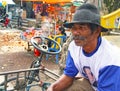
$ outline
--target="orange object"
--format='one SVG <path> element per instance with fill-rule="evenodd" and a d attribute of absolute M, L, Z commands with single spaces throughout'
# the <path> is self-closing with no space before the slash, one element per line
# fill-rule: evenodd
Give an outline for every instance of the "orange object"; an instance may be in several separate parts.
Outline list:
<path fill-rule="evenodd" d="M 25 32 L 22 34 L 26 37 L 28 34 L 29 33 Z"/>
<path fill-rule="evenodd" d="M 33 30 L 31 31 L 32 35 L 33 37 L 35 33 L 35 30 Z"/>
<path fill-rule="evenodd" d="M 39 1 L 40 3 L 40 1 L 46 3 L 52 4 L 57 3 L 70 2 L 73 0 L 21 0 L 24 1 L 31 1 L 35 2 Z"/>
<path fill-rule="evenodd" d="M 36 57 L 40 56 L 40 51 L 38 49 L 34 48 L 34 54 Z"/>
<path fill-rule="evenodd" d="M 70 2 L 73 0 L 43 0 L 44 2 L 52 4 L 57 3 Z"/>

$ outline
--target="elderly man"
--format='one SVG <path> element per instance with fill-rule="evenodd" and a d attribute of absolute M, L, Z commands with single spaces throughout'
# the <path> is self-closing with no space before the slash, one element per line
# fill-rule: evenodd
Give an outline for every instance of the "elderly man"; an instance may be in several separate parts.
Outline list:
<path fill-rule="evenodd" d="M 101 36 L 101 32 L 104 32 L 108 30 L 104 28 L 100 25 L 100 15 L 99 11 L 94 5 L 90 4 L 84 4 L 77 8 L 72 21 L 73 22 L 64 24 L 64 26 L 71 29 L 73 36 L 73 40 L 70 44 L 68 50 L 68 52 L 66 62 L 66 66 L 64 70 L 63 75 L 54 83 L 49 87 L 47 91 L 93 91 L 120 91 L 120 56 L 116 54 L 120 54 L 120 52 L 118 48 L 109 43 L 106 39 Z M 81 74 L 81 78 L 78 80 L 75 79 L 77 74 Z M 76 88 L 72 89 L 73 86 L 76 86 Z"/>

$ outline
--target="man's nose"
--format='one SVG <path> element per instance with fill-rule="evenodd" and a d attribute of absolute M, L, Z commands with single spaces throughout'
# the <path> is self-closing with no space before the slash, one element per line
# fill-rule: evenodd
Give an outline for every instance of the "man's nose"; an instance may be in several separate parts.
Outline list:
<path fill-rule="evenodd" d="M 75 35 L 80 35 L 81 34 L 79 30 L 77 29 L 75 30 L 74 30 L 71 32 Z"/>

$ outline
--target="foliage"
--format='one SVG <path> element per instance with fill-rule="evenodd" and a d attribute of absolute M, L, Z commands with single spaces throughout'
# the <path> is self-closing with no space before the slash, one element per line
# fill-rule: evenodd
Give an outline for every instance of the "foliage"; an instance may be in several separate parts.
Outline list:
<path fill-rule="evenodd" d="M 118 9 L 119 7 L 120 9 L 120 1 L 118 0 L 103 0 L 103 1 L 106 6 L 109 13 L 110 13 Z"/>

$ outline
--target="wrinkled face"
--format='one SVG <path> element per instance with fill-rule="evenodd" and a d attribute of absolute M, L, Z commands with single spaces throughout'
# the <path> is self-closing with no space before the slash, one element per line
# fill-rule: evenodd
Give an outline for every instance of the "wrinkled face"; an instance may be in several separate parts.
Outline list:
<path fill-rule="evenodd" d="M 95 36 L 94 32 L 91 31 L 90 26 L 89 24 L 74 24 L 71 29 L 73 36 L 74 41 L 77 46 L 84 46 L 82 47 L 86 46 L 90 46 L 89 45 L 96 36 Z"/>

